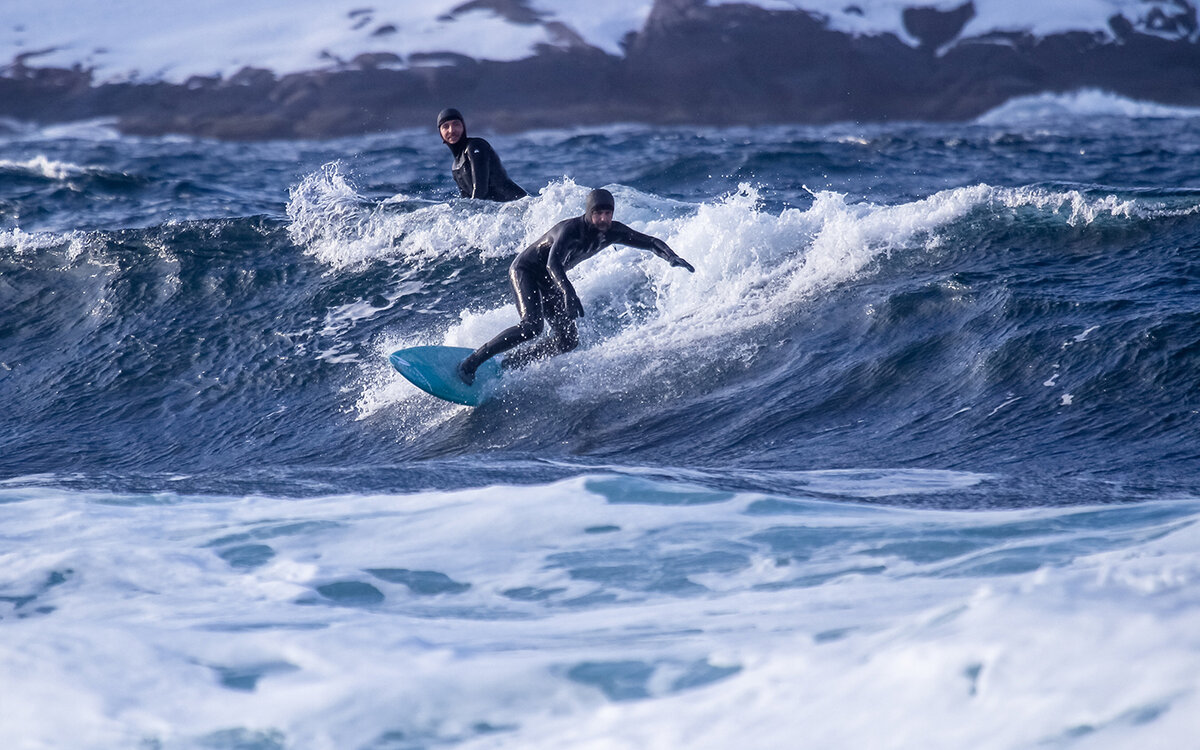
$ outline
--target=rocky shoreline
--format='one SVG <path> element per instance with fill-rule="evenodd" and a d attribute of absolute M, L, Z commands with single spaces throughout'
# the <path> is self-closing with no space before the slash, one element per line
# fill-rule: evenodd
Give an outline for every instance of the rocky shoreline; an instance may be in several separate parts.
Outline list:
<path fill-rule="evenodd" d="M 975 9 L 969 1 L 949 11 L 915 7 L 904 12 L 905 31 L 920 44 L 913 47 L 891 34 L 857 37 L 828 29 L 821 19 L 805 11 L 770 11 L 748 5 L 707 6 L 702 0 L 657 0 L 643 30 L 625 37 L 623 56 L 606 53 L 574 37 L 517 62 L 480 61 L 458 55 L 414 55 L 398 70 L 395 54 L 362 55 L 331 70 L 278 76 L 268 70 L 246 69 L 228 79 L 195 77 L 184 83 L 95 83 L 89 71 L 33 67 L 24 59 L 13 60 L 0 77 L 0 116 L 39 124 L 112 117 L 121 132 L 143 135 L 182 134 L 234 140 L 335 137 L 432 124 L 434 112 L 450 104 L 470 113 L 472 120 L 502 131 L 626 122 L 708 125 L 906 120 L 947 121 L 971 119 L 1017 96 L 1095 88 L 1136 99 L 1174 105 L 1200 106 L 1200 51 L 1195 8 L 1184 0 L 1176 0 L 1177 14 L 1152 19 L 1150 28 L 1118 15 L 1109 20 L 1110 34 L 1075 32 L 1037 38 L 1025 33 L 960 38 Z"/>

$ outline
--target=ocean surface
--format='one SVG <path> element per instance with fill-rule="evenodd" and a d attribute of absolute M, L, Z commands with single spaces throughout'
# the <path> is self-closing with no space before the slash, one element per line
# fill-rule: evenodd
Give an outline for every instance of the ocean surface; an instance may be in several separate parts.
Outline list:
<path fill-rule="evenodd" d="M 90 750 L 597 750 L 1121 748 L 1195 746 L 1200 712 L 1200 112 L 1150 106 L 1093 93 L 1012 104 L 972 123 L 709 129 L 624 126 L 502 134 L 481 130 L 531 197 L 504 205 L 458 199 L 449 175 L 450 157 L 432 128 L 329 141 L 251 143 L 121 136 L 102 122 L 44 128 L 0 122 L 0 747 Z M 613 190 L 618 220 L 664 239 L 698 269 L 691 275 L 637 249 L 612 247 L 572 272 L 586 310 L 579 350 L 512 374 L 494 401 L 474 410 L 437 401 L 407 384 L 386 363 L 391 350 L 421 344 L 477 345 L 517 319 L 505 273 L 511 257 L 559 220 L 579 214 L 591 187 Z"/>

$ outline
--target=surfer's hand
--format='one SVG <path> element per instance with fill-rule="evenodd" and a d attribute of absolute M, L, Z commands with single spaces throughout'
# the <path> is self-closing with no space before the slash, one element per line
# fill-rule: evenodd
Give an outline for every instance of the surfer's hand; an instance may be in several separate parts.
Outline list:
<path fill-rule="evenodd" d="M 567 302 L 567 312 L 571 318 L 580 318 L 584 317 L 584 309 L 580 300 L 577 295 L 571 295 Z"/>
<path fill-rule="evenodd" d="M 690 263 L 681 257 L 676 255 L 670 261 L 670 265 L 673 267 L 679 267 L 686 268 L 689 272 L 694 273 L 695 269 Z"/>

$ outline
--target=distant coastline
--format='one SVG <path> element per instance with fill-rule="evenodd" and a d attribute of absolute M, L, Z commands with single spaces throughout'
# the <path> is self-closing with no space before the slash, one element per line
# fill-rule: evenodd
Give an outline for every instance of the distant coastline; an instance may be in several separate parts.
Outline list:
<path fill-rule="evenodd" d="M 1179 14 L 1153 19 L 1154 29 L 1141 28 L 1119 14 L 1109 19 L 1110 33 L 1072 32 L 1040 37 L 1017 32 L 962 39 L 962 30 L 975 13 L 971 1 L 949 10 L 915 7 L 904 12 L 905 31 L 920 43 L 914 47 L 892 35 L 856 36 L 828 28 L 819 17 L 804 11 L 772 11 L 749 5 L 708 6 L 701 0 L 657 0 L 643 30 L 627 35 L 622 56 L 583 43 L 544 48 L 526 59 L 500 62 L 450 55 L 425 55 L 402 70 L 388 64 L 388 54 L 359 56 L 340 70 L 281 75 L 250 67 L 229 78 L 193 78 L 183 83 L 96 83 L 88 70 L 37 67 L 17 58 L 0 75 L 0 116 L 38 124 L 113 117 L 120 132 L 141 135 L 181 134 L 236 140 L 336 137 L 430 124 L 436 111 L 450 104 L 471 113 L 472 120 L 499 131 L 614 123 L 722 125 L 904 120 L 959 121 L 972 119 L 1015 97 L 1095 88 L 1139 100 L 1177 106 L 1200 106 L 1200 50 L 1195 7 L 1179 0 Z"/>

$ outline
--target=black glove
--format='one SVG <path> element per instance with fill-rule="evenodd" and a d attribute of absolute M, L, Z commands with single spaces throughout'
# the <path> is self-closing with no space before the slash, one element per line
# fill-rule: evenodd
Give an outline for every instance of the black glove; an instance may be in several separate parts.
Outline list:
<path fill-rule="evenodd" d="M 690 272 L 695 273 L 695 268 L 690 263 L 681 257 L 676 255 L 670 261 L 670 265 L 673 267 L 680 267 L 685 268 Z"/>

